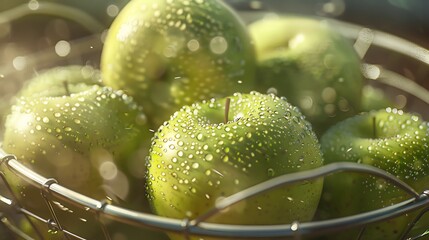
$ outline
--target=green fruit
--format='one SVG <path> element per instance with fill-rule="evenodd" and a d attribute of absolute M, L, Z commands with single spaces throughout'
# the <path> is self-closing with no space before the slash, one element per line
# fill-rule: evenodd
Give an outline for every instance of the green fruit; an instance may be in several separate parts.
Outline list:
<path fill-rule="evenodd" d="M 253 47 L 245 27 L 236 14 L 219 0 L 192 0 L 188 1 L 168 0 L 162 0 L 154 2 L 149 0 L 135 0 L 126 5 L 114 21 L 106 39 L 102 54 L 101 68 L 105 84 L 116 89 L 122 89 L 137 100 L 146 110 L 154 128 L 159 127 L 168 117 L 182 106 L 198 101 L 215 97 L 224 97 L 237 91 L 246 92 L 253 90 L 255 61 Z"/>
<path fill-rule="evenodd" d="M 304 17 L 293 16 L 263 19 L 255 22 L 248 27 L 255 44 L 258 62 L 258 86 L 261 92 L 274 88 L 280 96 L 284 96 L 294 105 L 298 106 L 319 135 L 334 123 L 360 112 L 361 106 L 361 91 L 363 84 L 363 78 L 360 68 L 360 60 L 350 42 L 333 30 L 326 21 L 320 21 Z"/>
<path fill-rule="evenodd" d="M 128 96 L 122 92 L 94 84 L 92 77 L 84 78 L 75 72 L 79 66 L 71 66 L 52 69 L 43 73 L 28 84 L 27 88 L 23 89 L 6 120 L 3 141 L 3 148 L 7 153 L 14 154 L 20 162 L 45 177 L 56 179 L 61 185 L 85 195 L 100 200 L 108 197 L 115 200 L 127 198 L 133 183 L 130 176 L 125 176 L 124 172 L 130 159 L 144 144 L 149 145 L 150 134 L 141 108 Z M 46 205 L 41 198 L 40 192 L 15 176 L 11 173 L 8 177 L 16 192 L 28 208 L 34 210 L 43 216 L 50 215 L 46 208 L 39 208 Z M 79 219 L 84 217 L 75 212 L 59 211 L 67 221 L 82 223 Z M 53 91 L 40 91 L 47 88 Z M 64 86 L 64 78 L 68 84 Z"/>
<path fill-rule="evenodd" d="M 371 165 L 382 169 L 396 176 L 411 186 L 418 192 L 422 192 L 427 189 L 429 165 L 429 135 L 428 123 L 424 121 L 417 115 L 408 113 L 395 109 L 388 108 L 384 110 L 380 110 L 361 114 L 346 120 L 329 129 L 321 138 L 321 146 L 324 157 L 326 163 L 344 161 Z M 365 174 L 339 173 L 325 178 L 324 190 L 320 208 L 320 216 L 329 218 L 347 216 L 388 206 L 408 199 L 412 197 L 396 187 L 379 178 L 371 177 Z M 403 216 L 367 226 L 361 239 L 398 239 L 408 223 L 412 221 L 416 214 L 409 214 Z M 359 233 L 347 231 L 342 235 L 337 235 L 338 239 L 353 238 Z M 425 220 L 419 223 L 427 226 L 429 221 Z"/>
<path fill-rule="evenodd" d="M 297 108 L 289 104 L 284 98 L 252 92 L 248 94 L 234 94 L 230 99 L 228 122 L 223 122 L 226 98 L 212 100 L 195 103 L 190 106 L 184 106 L 159 128 L 154 137 L 149 155 L 147 180 L 149 199 L 155 212 L 159 215 L 174 218 L 195 218 L 215 206 L 216 201 L 267 180 L 281 175 L 319 167 L 323 163 L 318 141 L 309 124 Z M 322 187 L 322 179 L 283 188 L 262 194 L 235 205 L 207 220 L 211 222 L 230 224 L 269 224 L 290 223 L 295 220 L 302 221 L 310 221 L 317 207 Z M 177 236 L 173 239 L 182 239 Z"/>
<path fill-rule="evenodd" d="M 39 72 L 28 81 L 24 82 L 24 86 L 17 94 L 17 98 L 22 97 L 37 98 L 49 96 L 61 96 L 65 95 L 67 90 L 73 92 L 79 92 L 87 90 L 89 85 L 102 85 L 101 78 L 99 70 L 90 66 L 70 65 L 71 66 L 56 67 Z"/>

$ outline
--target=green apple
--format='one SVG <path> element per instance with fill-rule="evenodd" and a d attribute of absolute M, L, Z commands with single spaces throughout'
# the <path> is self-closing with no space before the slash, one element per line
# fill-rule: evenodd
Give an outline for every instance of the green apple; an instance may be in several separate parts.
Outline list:
<path fill-rule="evenodd" d="M 293 104 L 300 108 L 302 112 L 312 124 L 318 136 L 322 133 L 331 125 L 347 117 L 352 116 L 360 111 L 363 82 L 360 60 L 351 43 L 332 29 L 328 22 L 299 16 L 282 16 L 259 20 L 249 25 L 249 30 L 255 45 L 258 62 L 258 89 L 262 92 L 270 91 L 274 88 L 280 96 L 284 96 Z"/>
<path fill-rule="evenodd" d="M 165 122 L 154 135 L 147 163 L 147 180 L 149 200 L 155 212 L 162 216 L 181 219 L 186 218 L 193 219 L 216 205 L 216 201 L 267 180 L 281 175 L 319 167 L 323 164 L 319 143 L 310 125 L 297 108 L 291 105 L 285 99 L 272 95 L 253 92 L 246 94 L 235 94 L 230 97 L 198 102 L 182 108 L 173 114 L 169 121 Z M 323 183 L 321 179 L 283 188 L 259 195 L 229 208 L 218 215 L 212 217 L 207 221 L 228 224 L 269 224 L 290 223 L 295 220 L 302 221 L 311 221 L 318 204 Z M 229 106 L 228 114 L 224 114 L 226 106 Z M 181 237 L 172 235 L 175 240 Z M 230 98 L 230 105 L 225 104 Z"/>
<path fill-rule="evenodd" d="M 128 94 L 134 97 L 146 110 L 153 127 L 157 128 L 182 106 L 191 104 L 196 101 L 229 95 L 235 92 L 248 92 L 254 88 L 254 79 L 255 59 L 253 46 L 245 26 L 234 12 L 219 0 L 191 0 L 187 1 L 169 0 L 160 0 L 155 2 L 150 0 L 136 0 L 128 3 L 122 10 L 112 24 L 106 39 L 101 58 L 101 70 L 105 84 L 116 89 L 122 89 Z"/>
<path fill-rule="evenodd" d="M 91 66 L 71 65 L 66 66 L 60 66 L 39 71 L 31 78 L 27 81 L 24 82 L 24 85 L 16 95 L 17 98 L 22 97 L 37 98 L 49 96 L 62 96 L 67 94 L 67 91 L 78 92 L 83 91 L 88 89 L 88 85 L 102 85 L 101 78 L 99 70 Z"/>
<path fill-rule="evenodd" d="M 19 161 L 43 176 L 56 179 L 60 184 L 80 193 L 96 199 L 127 199 L 133 184 L 142 185 L 131 181 L 132 179 L 124 173 L 130 160 L 145 144 L 148 149 L 151 136 L 141 107 L 134 102 L 132 98 L 122 92 L 91 83 L 99 78 L 80 78 L 76 71 L 79 66 L 68 66 L 52 69 L 43 73 L 31 81 L 21 92 L 6 120 L 3 141 L 3 149 L 8 153 L 16 155 Z M 38 209 L 44 205 L 39 192 L 11 174 L 9 179 L 14 183 L 15 190 L 22 199 L 26 206 L 44 216 L 50 216 L 46 209 Z M 67 221 L 82 223 L 78 213 L 58 210 Z M 86 67 L 82 67 L 80 71 L 85 71 Z"/>
<path fill-rule="evenodd" d="M 59 96 L 64 95 L 66 88 L 73 88 L 72 91 L 79 91 L 87 89 L 89 85 L 101 85 L 101 78 L 99 70 L 89 66 L 72 65 L 64 67 L 57 67 L 46 70 L 42 70 L 38 72 L 28 80 L 23 81 L 23 87 L 12 97 L 6 101 L 0 101 L 0 112 L 2 115 L 2 131 L 5 118 L 10 112 L 11 105 L 13 105 L 18 98 L 23 96 L 32 98 L 34 97 L 53 96 L 57 95 Z"/>
<path fill-rule="evenodd" d="M 401 110 L 389 108 L 361 114 L 343 121 L 329 129 L 321 138 L 321 146 L 324 157 L 326 163 L 344 161 L 371 165 L 382 169 L 396 176 L 411 186 L 418 192 L 422 192 L 428 188 L 429 177 L 428 173 L 429 169 L 429 135 L 428 123 L 422 120 L 420 116 L 410 113 L 405 113 Z M 364 174 L 340 173 L 326 177 L 320 207 L 320 215 L 327 218 L 346 216 L 377 209 L 411 198 L 411 196 L 394 186 L 379 178 L 371 177 Z M 412 213 L 380 223 L 368 225 L 361 239 L 399 239 L 407 224 L 411 222 L 416 214 Z M 356 237 L 359 231 L 353 232 L 348 231 L 343 234 L 335 234 L 340 239 L 351 239 Z M 419 223 L 428 226 L 429 222 L 427 219 Z"/>

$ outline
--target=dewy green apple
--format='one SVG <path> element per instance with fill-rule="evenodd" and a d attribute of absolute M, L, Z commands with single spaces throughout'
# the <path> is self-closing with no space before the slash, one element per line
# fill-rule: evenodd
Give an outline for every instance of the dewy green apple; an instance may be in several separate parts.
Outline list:
<path fill-rule="evenodd" d="M 280 175 L 319 167 L 323 164 L 319 143 L 310 125 L 296 107 L 291 105 L 283 99 L 275 96 L 252 92 L 248 94 L 235 94 L 229 98 L 213 99 L 186 106 L 174 113 L 170 120 L 164 123 L 155 134 L 149 155 L 147 176 L 149 200 L 158 215 L 175 218 L 195 218 L 215 205 L 218 199 L 229 196 L 256 184 Z M 295 220 L 302 221 L 311 220 L 318 204 L 322 186 L 322 179 L 282 188 L 260 195 L 238 204 L 209 219 L 210 222 L 237 224 L 265 224 L 290 223 Z M 225 123 L 225 102 L 230 98 L 229 117 Z"/>
<path fill-rule="evenodd" d="M 420 116 L 413 114 L 405 113 L 401 110 L 389 108 L 385 110 L 380 110 L 358 115 L 341 122 L 329 129 L 321 138 L 321 145 L 326 163 L 345 161 L 371 165 L 385 170 L 398 177 L 412 187 L 418 192 L 422 192 L 428 188 L 429 176 L 429 132 L 428 123 L 422 120 Z M 412 197 L 394 186 L 380 179 L 361 174 L 341 173 L 329 176 L 325 180 L 324 190 L 320 208 L 320 216 L 328 218 L 351 215 L 388 206 L 408 199 Z M 398 239 L 409 222 L 411 222 L 415 214 L 408 214 L 403 216 L 377 224 L 368 225 L 361 239 Z M 358 231 L 353 233 L 348 231 L 341 235 L 337 235 L 338 239 L 351 238 L 358 235 Z M 420 222 L 421 226 L 428 225 L 429 219 Z"/>
<path fill-rule="evenodd" d="M 49 70 L 34 79 L 20 94 L 6 120 L 3 141 L 3 148 L 6 152 L 16 155 L 17 159 L 24 164 L 43 176 L 56 179 L 62 185 L 78 192 L 97 199 L 103 199 L 107 196 L 113 199 L 128 197 L 132 183 L 124 173 L 127 162 L 140 147 L 146 143 L 149 147 L 150 135 L 141 107 L 136 104 L 133 99 L 122 92 L 87 82 L 100 82 L 96 74 L 84 79 L 77 71 L 87 71 L 88 67 L 66 66 Z M 32 201 L 24 201 L 27 206 L 33 209 L 39 205 L 42 200 L 40 192 L 30 187 L 25 182 L 10 176 L 11 181 L 16 181 L 13 185 L 20 197 L 26 198 L 30 197 Z M 78 217 L 66 211 L 61 211 L 67 218 L 79 222 Z M 40 214 L 46 214 L 46 209 L 40 209 Z M 40 89 L 48 89 L 53 91 L 37 91 Z M 70 82 L 64 86 L 64 80 Z"/>
<path fill-rule="evenodd" d="M 95 194 L 95 188 L 100 187 L 100 174 L 90 174 L 93 168 L 89 158 L 96 152 L 101 150 L 110 153 L 112 160 L 117 158 L 119 165 L 121 156 L 130 154 L 137 149 L 143 140 L 150 138 L 144 115 L 141 108 L 129 97 L 122 92 L 94 84 L 94 82 L 100 82 L 97 76 L 84 78 L 76 71 L 87 71 L 86 67 L 70 66 L 51 69 L 34 78 L 21 92 L 6 121 L 4 139 L 4 150 L 17 156 L 19 160 L 31 165 L 42 175 L 54 177 L 65 185 L 88 194 Z M 69 83 L 64 86 L 64 80 Z M 93 183 L 93 187 L 88 186 Z"/>
<path fill-rule="evenodd" d="M 23 88 L 17 93 L 17 97 L 21 96 L 26 97 L 34 98 L 50 96 L 61 96 L 68 95 L 72 92 L 80 92 L 88 89 L 88 86 L 97 85 L 102 85 L 100 71 L 90 66 L 72 65 L 67 66 L 55 67 L 39 72 L 32 78 L 24 83 Z"/>
<path fill-rule="evenodd" d="M 332 29 L 327 22 L 299 16 L 289 16 L 287 17 L 276 17 L 263 19 L 250 24 L 249 29 L 255 45 L 258 62 L 258 77 L 259 91 L 264 92 L 271 88 L 275 88 L 279 96 L 284 96 L 293 104 L 299 107 L 312 125 L 319 136 L 331 125 L 341 120 L 354 115 L 361 111 L 361 92 L 363 84 L 363 78 L 360 61 L 351 43 Z"/>
<path fill-rule="evenodd" d="M 215 97 L 223 97 L 236 92 L 248 92 L 254 89 L 254 77 L 255 61 L 254 50 L 245 26 L 231 9 L 218 0 L 193 0 L 189 1 L 167 0 L 136 0 L 128 3 L 113 22 L 106 39 L 102 54 L 101 68 L 105 84 L 116 89 L 122 89 L 127 93 L 132 96 L 145 108 L 153 128 L 158 128 L 168 117 L 182 106 L 198 101 Z"/>

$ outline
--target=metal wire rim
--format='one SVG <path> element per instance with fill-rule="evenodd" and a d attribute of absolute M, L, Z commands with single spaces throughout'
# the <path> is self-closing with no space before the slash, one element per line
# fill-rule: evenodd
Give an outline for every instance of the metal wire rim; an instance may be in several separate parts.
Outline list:
<path fill-rule="evenodd" d="M 429 190 L 420 194 L 416 192 L 406 184 L 392 175 L 375 167 L 354 163 L 334 163 L 315 169 L 281 176 L 238 193 L 226 198 L 215 207 L 198 218 L 193 220 L 185 219 L 172 219 L 125 209 L 110 204 L 106 202 L 96 200 L 63 187 L 53 179 L 48 179 L 43 177 L 21 164 L 13 155 L 9 155 L 0 149 L 1 163 L 14 173 L 22 176 L 25 181 L 50 194 L 78 207 L 84 207 L 95 213 L 107 218 L 117 221 L 138 226 L 197 235 L 219 237 L 250 238 L 266 238 L 316 235 L 381 221 L 398 216 L 417 209 L 429 206 Z M 309 180 L 336 173 L 341 171 L 349 171 L 365 173 L 382 178 L 400 188 L 412 196 L 409 200 L 384 208 L 352 216 L 328 220 L 302 223 L 294 222 L 290 224 L 272 225 L 231 225 L 208 223 L 202 221 L 226 207 L 257 194 L 271 189 L 305 180 Z M 13 207 L 13 200 L 0 196 L 0 201 L 8 206 Z M 59 221 L 55 221 L 56 226 L 62 231 L 67 231 L 58 226 Z"/>

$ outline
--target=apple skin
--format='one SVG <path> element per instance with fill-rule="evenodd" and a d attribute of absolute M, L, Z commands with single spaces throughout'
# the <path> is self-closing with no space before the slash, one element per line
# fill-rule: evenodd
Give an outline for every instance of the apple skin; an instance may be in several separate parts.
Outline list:
<path fill-rule="evenodd" d="M 300 108 L 318 135 L 322 134 L 328 127 L 341 120 L 356 114 L 361 110 L 361 92 L 363 85 L 363 76 L 360 69 L 361 64 L 359 58 L 350 42 L 333 30 L 327 22 L 300 16 L 282 16 L 259 20 L 250 24 L 249 31 L 254 42 L 258 64 L 257 79 L 259 92 L 266 92 L 271 88 L 275 88 L 279 96 L 285 96 L 290 103 Z"/>
<path fill-rule="evenodd" d="M 284 99 L 276 96 L 252 92 L 248 94 L 237 93 L 230 97 L 229 119 L 227 123 L 223 123 L 225 104 L 225 98 L 199 102 L 182 108 L 171 116 L 170 120 L 165 122 L 154 135 L 147 163 L 147 191 L 150 203 L 158 215 L 181 219 L 186 218 L 193 219 L 213 207 L 217 200 L 231 195 L 259 183 L 280 175 L 320 167 L 323 163 L 319 143 L 310 125 L 296 107 L 292 106 Z M 320 179 L 283 188 L 259 195 L 244 202 L 239 203 L 206 221 L 229 224 L 269 224 L 290 223 L 295 220 L 304 221 L 311 220 L 317 207 L 324 180 Z M 184 236 L 171 234 L 172 239 L 180 239 Z"/>
<path fill-rule="evenodd" d="M 418 192 L 422 192 L 427 189 L 429 165 L 429 135 L 428 123 L 422 120 L 420 116 L 410 113 L 405 113 L 401 110 L 388 108 L 358 115 L 343 121 L 330 128 L 321 138 L 321 146 L 326 164 L 339 161 L 352 162 L 371 165 L 382 169 L 396 176 L 411 186 Z M 318 215 L 324 218 L 347 216 L 388 206 L 411 198 L 411 196 L 394 186 L 378 178 L 370 177 L 365 174 L 347 173 L 336 174 L 326 177 Z M 409 222 L 411 222 L 416 213 L 412 213 L 404 216 L 367 226 L 361 239 L 398 239 Z M 351 239 L 360 232 L 352 230 L 330 237 L 340 239 Z M 429 225 L 429 217 L 418 224 L 425 226 Z"/>
<path fill-rule="evenodd" d="M 162 0 L 154 2 L 149 0 L 136 0 L 129 3 L 124 7 L 112 24 L 105 41 L 101 59 L 101 69 L 104 83 L 115 89 L 122 89 L 145 108 L 152 124 L 153 128 L 158 128 L 172 114 L 184 105 L 189 105 L 196 101 L 218 97 L 224 97 L 237 92 L 247 92 L 254 90 L 255 60 L 254 49 L 246 28 L 239 18 L 230 8 L 220 1 L 216 0 L 204 0 L 179 1 Z"/>
<path fill-rule="evenodd" d="M 61 96 L 66 95 L 66 88 L 65 83 L 70 88 L 69 91 L 74 92 L 80 92 L 88 89 L 88 85 L 97 85 L 101 86 L 102 84 L 100 71 L 92 66 L 72 65 L 65 66 L 59 66 L 42 70 L 40 71 L 27 81 L 25 81 L 23 86 L 17 94 L 16 98 L 23 97 L 35 98 L 53 96 Z"/>
<path fill-rule="evenodd" d="M 114 90 L 108 87 L 85 83 L 98 79 L 74 79 L 78 66 L 66 67 L 52 69 L 31 80 L 27 87 L 37 89 L 49 88 L 54 91 L 42 91 L 32 92 L 28 88 L 23 89 L 6 119 L 3 141 L 3 148 L 7 153 L 14 154 L 20 162 L 45 177 L 56 179 L 61 185 L 90 197 L 101 200 L 110 198 L 117 204 L 116 200 L 125 199 L 135 196 L 134 192 L 145 195 L 139 191 L 133 191 L 136 185 L 141 186 L 144 182 L 144 177 L 138 182 L 134 182 L 133 176 L 125 176 L 129 162 L 141 148 L 149 148 L 151 135 L 141 107 L 134 102 L 132 98 L 120 91 Z M 25 206 L 46 218 L 51 218 L 46 208 L 39 208 L 46 205 L 41 197 L 40 192 L 11 173 L 8 177 Z M 72 213 L 58 210 L 57 214 L 69 224 L 65 226 L 78 226 L 85 213 L 79 214 L 76 210 Z M 69 71 L 68 94 L 64 85 L 62 76 L 66 75 Z M 82 228 L 77 227 L 78 230 L 86 229 L 83 235 L 92 233 L 96 229 L 88 230 L 89 224 L 84 224 Z M 51 79 L 51 88 L 47 85 Z"/>

